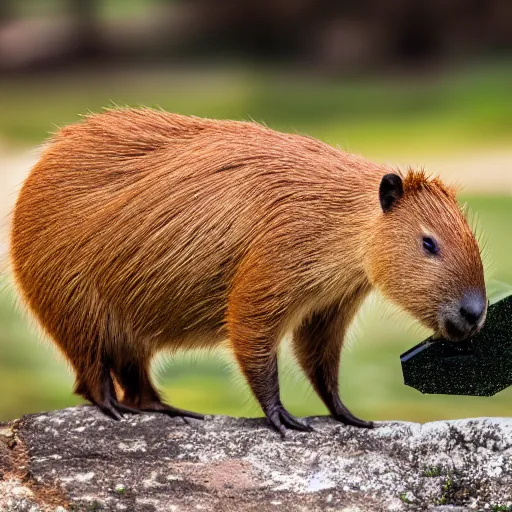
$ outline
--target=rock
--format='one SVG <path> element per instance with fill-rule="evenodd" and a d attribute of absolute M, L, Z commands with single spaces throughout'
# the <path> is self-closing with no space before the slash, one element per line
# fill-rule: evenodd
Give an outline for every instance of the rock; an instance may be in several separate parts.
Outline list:
<path fill-rule="evenodd" d="M 108 419 L 95 408 L 85 406 L 30 416 L 0 426 L 9 442 L 0 442 L 0 511 L 189 511 L 317 511 L 409 511 L 512 510 L 512 436 L 512 419 L 474 419 L 436 422 L 423 425 L 413 423 L 379 422 L 373 431 L 344 426 L 326 417 L 310 418 L 314 433 L 289 432 L 285 440 L 268 428 L 263 419 L 238 419 L 226 417 L 207 417 L 205 421 L 173 419 L 155 414 L 127 416 L 120 423 Z"/>

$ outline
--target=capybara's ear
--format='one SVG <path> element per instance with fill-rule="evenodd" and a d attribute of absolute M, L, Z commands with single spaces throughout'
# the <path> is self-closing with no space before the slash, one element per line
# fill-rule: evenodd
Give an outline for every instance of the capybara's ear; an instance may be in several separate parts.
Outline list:
<path fill-rule="evenodd" d="M 404 192 L 402 178 L 396 174 L 391 173 L 385 175 L 382 179 L 379 190 L 379 196 L 380 202 L 383 212 L 388 212 L 401 198 Z"/>

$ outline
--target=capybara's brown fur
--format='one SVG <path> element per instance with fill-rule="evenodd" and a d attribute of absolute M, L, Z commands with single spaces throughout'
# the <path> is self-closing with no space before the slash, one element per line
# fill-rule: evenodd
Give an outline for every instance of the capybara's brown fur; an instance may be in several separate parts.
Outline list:
<path fill-rule="evenodd" d="M 127 411 L 158 410 L 173 415 L 194 415 L 162 403 L 149 378 L 148 368 L 153 355 L 160 350 L 208 347 L 226 339 L 271 424 L 283 432 L 285 428 L 309 428 L 284 410 L 279 397 L 276 355 L 279 341 L 290 331 L 299 363 L 334 417 L 351 425 L 372 426 L 350 414 L 337 395 L 339 359 L 345 332 L 361 303 L 374 287 L 438 333 L 456 340 L 478 331 L 485 317 L 486 303 L 482 264 L 478 245 L 451 190 L 422 172 L 398 173 L 308 137 L 280 133 L 254 123 L 209 120 L 146 109 L 120 109 L 86 117 L 81 123 L 61 129 L 50 142 L 22 188 L 14 213 L 11 254 L 16 281 L 27 305 L 76 370 L 76 391 L 115 418 Z M 123 389 L 116 393 L 114 381 Z"/>

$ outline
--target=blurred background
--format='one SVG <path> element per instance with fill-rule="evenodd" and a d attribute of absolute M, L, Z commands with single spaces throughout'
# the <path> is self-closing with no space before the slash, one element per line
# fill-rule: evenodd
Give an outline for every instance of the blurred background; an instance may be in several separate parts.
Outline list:
<path fill-rule="evenodd" d="M 463 186 L 461 201 L 469 203 L 486 247 L 487 280 L 494 289 L 497 281 L 512 283 L 512 3 L 508 0 L 359 0 L 264 0 L 240 2 L 233 0 L 0 0 L 0 218 L 5 219 L 0 230 L 0 256 L 6 261 L 9 217 L 20 184 L 37 158 L 39 147 L 55 128 L 79 120 L 79 115 L 113 105 L 158 106 L 173 112 L 220 118 L 253 119 L 280 130 L 310 134 L 342 148 L 391 165 L 423 167 Z M 425 396 L 403 385 L 399 355 L 429 334 L 376 296 L 371 298 L 358 316 L 342 359 L 341 392 L 348 406 L 363 418 L 419 421 L 476 416 L 512 415 L 512 387 L 491 398 Z M 7 263 L 0 273 L 0 420 L 80 403 L 71 393 L 73 380 L 64 361 L 17 308 Z M 227 352 L 197 353 L 159 360 L 154 367 L 166 397 L 173 405 L 202 412 L 252 416 L 261 414 Z M 283 401 L 296 415 L 325 414 L 325 410 L 296 367 L 285 345 L 280 360 Z"/>

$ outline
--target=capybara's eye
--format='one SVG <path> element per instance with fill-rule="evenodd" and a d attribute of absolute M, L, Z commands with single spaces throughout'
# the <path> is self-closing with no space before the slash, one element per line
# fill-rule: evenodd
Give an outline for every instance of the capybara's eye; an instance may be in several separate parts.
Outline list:
<path fill-rule="evenodd" d="M 423 237 L 423 247 L 429 254 L 433 255 L 437 255 L 439 252 L 439 248 L 437 243 L 433 238 L 429 237 Z"/>

